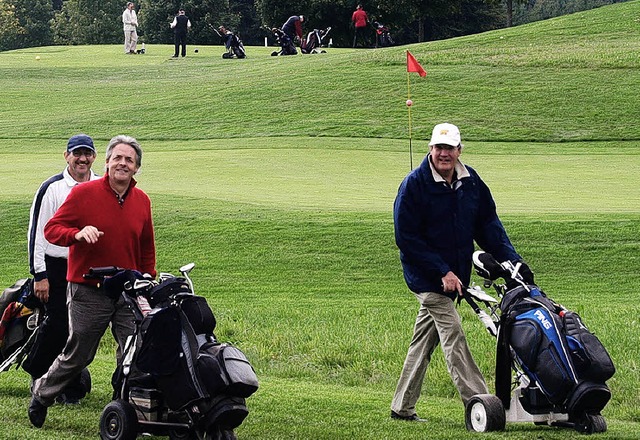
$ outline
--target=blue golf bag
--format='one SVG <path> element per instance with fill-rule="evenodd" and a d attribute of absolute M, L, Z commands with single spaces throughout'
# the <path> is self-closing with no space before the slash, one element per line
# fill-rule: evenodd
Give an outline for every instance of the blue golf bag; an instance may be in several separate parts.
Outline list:
<path fill-rule="evenodd" d="M 501 317 L 498 336 L 498 347 L 496 363 L 496 394 L 502 401 L 505 408 L 509 407 L 510 396 L 512 355 L 541 393 L 528 408 L 535 411 L 537 405 L 546 408 L 553 405 L 558 406 L 570 414 L 577 414 L 581 412 L 600 413 L 612 395 L 605 382 L 615 374 L 615 367 L 602 343 L 584 325 L 577 313 L 565 309 L 550 299 L 535 285 L 516 287 L 506 292 L 501 302 Z"/>

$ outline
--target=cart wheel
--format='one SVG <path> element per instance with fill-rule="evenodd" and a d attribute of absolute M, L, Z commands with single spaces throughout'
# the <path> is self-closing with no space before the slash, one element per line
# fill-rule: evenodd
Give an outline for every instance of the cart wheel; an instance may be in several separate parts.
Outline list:
<path fill-rule="evenodd" d="M 209 438 L 216 440 L 237 440 L 235 433 L 232 429 L 228 429 L 217 426 L 212 430 Z"/>
<path fill-rule="evenodd" d="M 80 383 L 86 394 L 90 394 L 92 387 L 92 381 L 90 373 L 88 369 L 84 368 L 81 372 L 80 377 Z"/>
<path fill-rule="evenodd" d="M 607 426 L 606 421 L 602 415 L 598 414 L 584 414 L 580 419 L 578 423 L 575 424 L 575 430 L 579 432 L 584 434 L 588 434 L 601 433 L 607 431 Z"/>
<path fill-rule="evenodd" d="M 176 429 L 175 430 L 171 430 L 169 433 L 169 439 L 172 440 L 190 440 L 194 438 L 189 430 L 183 429 L 184 430 Z"/>
<path fill-rule="evenodd" d="M 465 412 L 466 430 L 480 432 L 499 431 L 504 430 L 506 422 L 505 413 L 501 400 L 497 396 L 488 394 L 479 394 L 474 396 L 467 402 Z"/>
<path fill-rule="evenodd" d="M 132 405 L 128 402 L 122 399 L 118 399 L 111 402 L 105 407 L 102 413 L 100 421 L 100 435 L 103 440 L 135 440 L 138 432 L 138 422 L 136 412 Z"/>

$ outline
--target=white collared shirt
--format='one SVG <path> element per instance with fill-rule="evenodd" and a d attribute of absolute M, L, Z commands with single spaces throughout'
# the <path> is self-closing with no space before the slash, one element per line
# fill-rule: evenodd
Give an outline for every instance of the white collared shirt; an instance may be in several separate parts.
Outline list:
<path fill-rule="evenodd" d="M 46 224 L 66 199 L 73 187 L 80 183 L 69 174 L 68 167 L 62 172 L 44 181 L 35 195 L 30 211 L 30 219 L 27 238 L 30 270 L 33 275 L 46 271 L 45 260 L 45 254 L 52 257 L 63 258 L 68 258 L 68 248 L 55 245 L 48 242 L 44 237 L 44 228 Z M 90 179 L 94 180 L 100 178 L 92 169 Z"/>

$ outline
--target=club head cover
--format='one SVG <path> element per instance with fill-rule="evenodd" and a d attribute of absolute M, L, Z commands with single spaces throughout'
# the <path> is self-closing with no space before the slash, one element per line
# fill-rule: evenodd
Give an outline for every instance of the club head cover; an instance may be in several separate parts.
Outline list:
<path fill-rule="evenodd" d="M 491 254 L 481 251 L 476 251 L 473 255 L 472 260 L 477 274 L 486 279 L 493 280 L 505 276 L 505 270 L 495 259 Z"/>

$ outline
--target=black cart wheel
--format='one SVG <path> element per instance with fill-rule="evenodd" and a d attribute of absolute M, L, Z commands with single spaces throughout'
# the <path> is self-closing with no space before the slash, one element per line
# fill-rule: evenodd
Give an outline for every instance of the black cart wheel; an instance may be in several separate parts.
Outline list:
<path fill-rule="evenodd" d="M 100 421 L 100 435 L 103 440 L 135 440 L 138 433 L 138 422 L 136 412 L 132 405 L 128 402 L 122 399 L 118 399 L 111 402 L 105 407 L 102 413 Z"/>
<path fill-rule="evenodd" d="M 584 434 L 588 434 L 601 433 L 607 431 L 607 426 L 606 421 L 602 415 L 598 414 L 583 414 L 580 419 L 575 425 L 575 429 L 579 432 Z"/>
<path fill-rule="evenodd" d="M 219 433 L 219 437 L 217 437 L 221 440 L 237 440 L 237 438 L 234 431 L 229 429 L 221 429 Z"/>
<path fill-rule="evenodd" d="M 85 368 L 81 371 L 80 376 L 80 383 L 86 394 L 90 394 L 92 387 L 92 382 L 91 375 L 88 369 L 86 368 Z"/>
<path fill-rule="evenodd" d="M 488 394 L 479 394 L 474 396 L 467 402 L 465 410 L 465 421 L 467 430 L 471 431 L 480 432 L 500 431 L 505 429 L 506 420 L 504 408 L 501 401 L 497 396 Z"/>
<path fill-rule="evenodd" d="M 169 431 L 169 440 L 199 440 L 198 434 L 194 430 L 184 429 L 177 429 Z"/>

